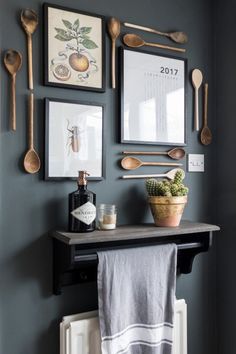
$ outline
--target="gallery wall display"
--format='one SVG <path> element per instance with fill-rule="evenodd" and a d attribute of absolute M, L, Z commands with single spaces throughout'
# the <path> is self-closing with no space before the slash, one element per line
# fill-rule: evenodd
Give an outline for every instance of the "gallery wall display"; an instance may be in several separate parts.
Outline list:
<path fill-rule="evenodd" d="M 99 91 L 103 92 L 105 88 L 105 22 L 102 16 L 91 14 L 84 12 L 50 4 L 44 4 L 44 23 L 45 61 L 45 84 L 47 85 L 81 89 L 86 90 Z"/>
<path fill-rule="evenodd" d="M 91 103 L 47 98 L 45 99 L 46 117 L 45 161 L 45 180 L 76 179 L 78 175 L 78 170 L 86 170 L 90 175 L 89 179 L 100 180 L 104 178 L 103 133 L 104 107 L 103 105 Z"/>
<path fill-rule="evenodd" d="M 121 72 L 120 88 L 121 100 L 121 142 L 123 143 L 182 146 L 186 145 L 186 129 L 185 125 L 186 117 L 186 68 L 187 64 L 186 59 L 152 53 L 120 48 Z"/>

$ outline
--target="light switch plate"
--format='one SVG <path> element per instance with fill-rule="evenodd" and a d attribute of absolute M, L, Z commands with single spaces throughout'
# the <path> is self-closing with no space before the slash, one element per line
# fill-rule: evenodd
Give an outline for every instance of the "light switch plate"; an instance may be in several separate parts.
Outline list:
<path fill-rule="evenodd" d="M 204 154 L 188 154 L 188 172 L 204 172 Z"/>

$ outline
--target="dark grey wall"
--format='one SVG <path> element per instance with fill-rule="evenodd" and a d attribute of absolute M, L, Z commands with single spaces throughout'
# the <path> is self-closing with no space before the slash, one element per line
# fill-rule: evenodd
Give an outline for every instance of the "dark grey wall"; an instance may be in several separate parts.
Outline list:
<path fill-rule="evenodd" d="M 219 317 L 219 326 L 218 330 L 219 346 L 219 354 L 235 354 L 235 323 L 236 307 L 235 303 L 236 293 L 236 284 L 234 280 L 234 272 L 236 265 L 236 259 L 235 255 L 236 245 L 235 229 L 236 225 L 236 218 L 235 199 L 236 187 L 235 183 L 236 173 L 236 169 L 235 165 L 232 161 L 235 147 L 235 133 L 236 127 L 235 114 L 236 110 L 235 91 L 236 68 L 235 64 L 236 46 L 235 42 L 236 26 L 234 13 L 236 12 L 236 5 L 235 1 L 231 0 L 222 1 L 218 0 L 216 19 L 216 66 L 217 90 L 216 94 L 217 100 L 216 106 L 217 130 L 218 134 L 217 145 L 217 155 L 218 159 L 217 172 L 217 200 L 218 208 L 217 213 L 218 221 L 222 228 L 222 231 L 217 238 L 217 305 Z"/>
<path fill-rule="evenodd" d="M 71 182 L 52 183 L 43 181 L 43 172 L 32 176 L 24 173 L 22 166 L 23 157 L 27 147 L 26 132 L 27 106 L 27 67 L 25 59 L 17 80 L 17 132 L 13 133 L 8 130 L 9 107 L 9 79 L 2 65 L 1 72 L 1 94 L 0 183 L 1 203 L 0 267 L 1 281 L 0 352 L 6 354 L 58 354 L 58 326 L 61 316 L 96 308 L 96 285 L 92 284 L 65 289 L 63 295 L 56 297 L 51 294 L 52 273 L 52 248 L 47 233 L 50 229 L 65 227 L 67 223 L 67 194 L 75 189 L 75 184 Z M 107 88 L 105 94 L 98 94 L 80 91 L 46 87 L 42 86 L 43 59 L 42 26 L 42 1 L 24 0 L 20 2 L 16 0 L 1 0 L 1 47 L 3 51 L 11 47 L 22 51 L 26 60 L 25 36 L 19 24 L 19 13 L 21 8 L 31 7 L 38 12 L 40 17 L 40 26 L 34 37 L 34 64 L 36 108 L 35 120 L 36 136 L 36 146 L 43 161 L 44 127 L 44 114 L 43 97 L 89 100 L 106 104 L 105 126 L 106 162 L 106 180 L 90 183 L 90 189 L 97 193 L 97 202 L 112 202 L 117 204 L 119 213 L 119 223 L 131 223 L 152 220 L 146 204 L 143 181 L 122 181 L 117 178 L 124 172 L 117 165 L 119 154 L 125 147 L 118 144 L 118 111 L 117 96 L 109 87 L 109 55 L 110 43 L 107 37 Z M 212 34 L 213 26 L 210 1 L 196 0 L 129 0 L 125 1 L 105 0 L 96 1 L 52 0 L 54 3 L 102 14 L 106 16 L 116 16 L 121 19 L 166 30 L 181 29 L 187 32 L 190 40 L 186 47 L 189 71 L 196 67 L 201 68 L 210 85 L 210 122 L 214 132 L 212 96 L 213 76 L 213 53 Z M 178 279 L 177 295 L 186 299 L 188 306 L 188 322 L 189 354 L 215 354 L 215 320 L 214 316 L 215 304 L 214 296 L 215 288 L 214 251 L 197 257 L 191 275 L 182 276 Z M 188 174 L 186 180 L 190 188 L 189 202 L 185 214 L 185 218 L 202 221 L 211 221 L 214 209 L 211 205 L 212 180 L 214 165 L 214 145 L 205 149 L 199 145 L 197 134 L 192 132 L 192 89 L 189 82 L 187 105 L 188 152 L 197 153 L 205 153 L 207 171 L 203 174 Z M 162 39 L 147 35 L 146 39 L 163 41 Z M 143 168 L 140 172 L 148 171 Z M 148 169 L 153 172 L 158 170 Z"/>

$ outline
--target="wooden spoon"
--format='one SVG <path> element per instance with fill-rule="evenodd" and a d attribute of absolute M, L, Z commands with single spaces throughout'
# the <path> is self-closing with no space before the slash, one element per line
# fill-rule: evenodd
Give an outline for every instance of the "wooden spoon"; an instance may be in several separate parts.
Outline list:
<path fill-rule="evenodd" d="M 173 51 L 183 52 L 187 51 L 185 49 L 173 47 L 155 43 L 145 42 L 140 36 L 133 34 L 127 34 L 123 36 L 123 42 L 128 46 L 134 48 L 136 48 L 144 46 L 149 46 L 156 47 L 164 49 L 172 50 Z"/>
<path fill-rule="evenodd" d="M 187 43 L 188 39 L 187 35 L 183 32 L 172 32 L 166 33 L 168 32 L 163 32 L 156 30 L 152 28 L 146 27 L 125 22 L 124 25 L 124 26 L 132 28 L 138 29 L 149 32 L 164 36 L 168 37 L 172 40 L 177 43 L 183 44 Z"/>
<path fill-rule="evenodd" d="M 116 88 L 116 82 L 115 75 L 116 71 L 115 67 L 116 67 L 115 63 L 116 57 L 115 55 L 116 51 L 116 39 L 119 37 L 120 33 L 120 21 L 117 19 L 113 17 L 109 19 L 108 24 L 108 30 L 112 43 L 112 66 L 111 71 L 112 83 L 112 87 L 113 89 Z"/>
<path fill-rule="evenodd" d="M 192 83 L 195 90 L 195 102 L 194 107 L 195 105 L 194 114 L 194 129 L 197 131 L 199 131 L 199 106 L 198 95 L 198 91 L 201 85 L 202 85 L 203 77 L 202 72 L 198 69 L 194 69 L 192 72 Z"/>
<path fill-rule="evenodd" d="M 166 151 L 160 152 L 150 152 L 132 151 L 123 151 L 123 154 L 144 155 L 167 155 L 171 158 L 177 160 L 182 159 L 185 155 L 185 150 L 182 148 L 174 148 L 170 150 L 165 152 Z"/>
<path fill-rule="evenodd" d="M 25 171 L 32 174 L 38 172 L 40 168 L 41 164 L 40 159 L 33 146 L 33 124 L 34 104 L 34 97 L 33 93 L 30 93 L 29 98 L 29 127 L 28 125 L 29 131 L 29 148 L 25 156 L 24 161 L 24 165 Z"/>
<path fill-rule="evenodd" d="M 20 69 L 22 65 L 22 57 L 21 53 L 15 50 L 9 50 L 5 53 L 4 58 L 4 63 L 6 68 L 11 76 L 11 121 L 10 125 L 12 130 L 16 132 L 16 74 Z"/>
<path fill-rule="evenodd" d="M 125 175 L 120 178 L 125 179 L 148 178 L 167 178 L 171 180 L 173 180 L 177 171 L 180 170 L 183 172 L 183 179 L 185 176 L 185 174 L 183 170 L 181 169 L 175 168 L 177 169 L 173 169 L 164 174 L 159 174 L 141 175 Z"/>
<path fill-rule="evenodd" d="M 208 99 L 208 86 L 207 82 L 204 86 L 204 113 L 203 122 L 203 126 L 200 137 L 201 143 L 204 145 L 209 145 L 212 141 L 212 134 L 208 126 L 207 125 L 207 117 Z"/>
<path fill-rule="evenodd" d="M 144 162 L 137 158 L 133 157 L 124 157 L 121 161 L 121 166 L 125 169 L 129 170 L 133 170 L 138 168 L 142 166 L 182 166 L 182 164 L 174 163 L 156 162 Z"/>
<path fill-rule="evenodd" d="M 29 9 L 23 9 L 21 13 L 21 22 L 24 29 L 27 35 L 28 58 L 28 71 L 29 89 L 33 90 L 33 73 L 32 54 L 32 35 L 35 31 L 38 25 L 38 17 L 36 13 L 33 10 Z"/>

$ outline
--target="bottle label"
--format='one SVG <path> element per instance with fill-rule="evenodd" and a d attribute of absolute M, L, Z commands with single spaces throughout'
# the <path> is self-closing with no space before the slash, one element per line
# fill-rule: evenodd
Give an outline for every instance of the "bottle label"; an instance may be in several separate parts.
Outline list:
<path fill-rule="evenodd" d="M 77 219 L 81 221 L 87 225 L 89 225 L 95 220 L 96 216 L 96 207 L 90 202 L 88 202 L 86 203 L 72 211 L 71 214 Z"/>

